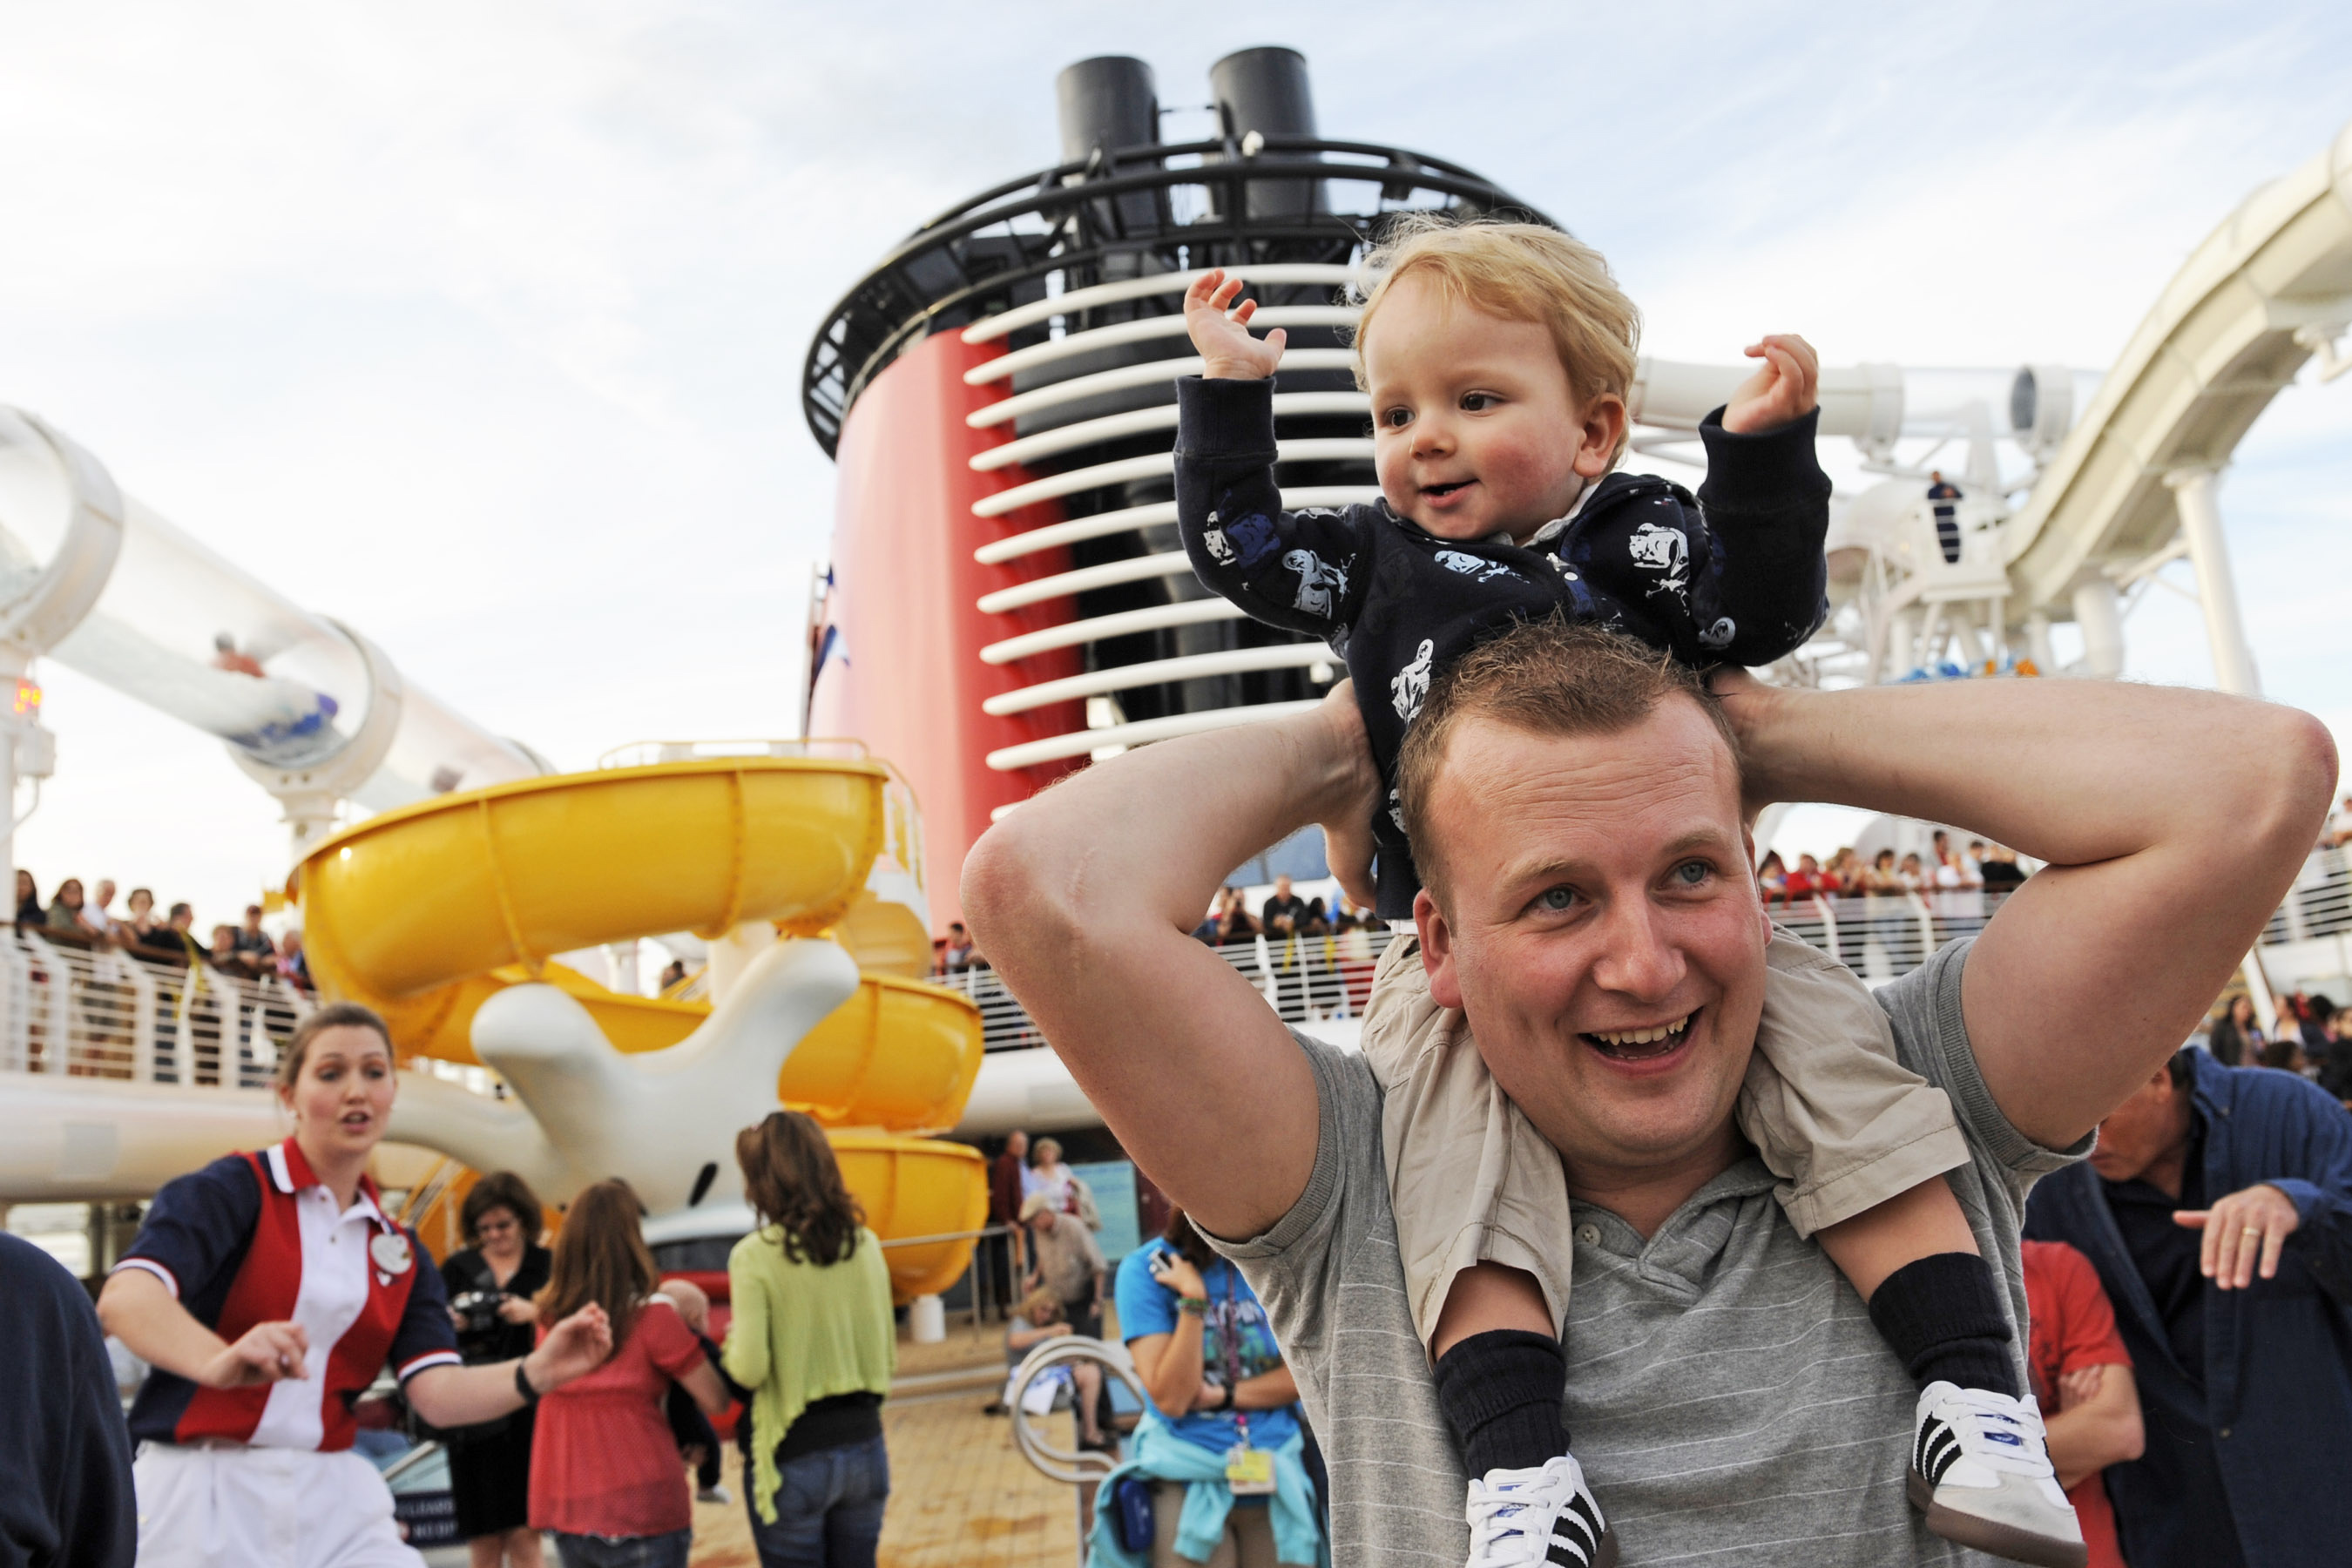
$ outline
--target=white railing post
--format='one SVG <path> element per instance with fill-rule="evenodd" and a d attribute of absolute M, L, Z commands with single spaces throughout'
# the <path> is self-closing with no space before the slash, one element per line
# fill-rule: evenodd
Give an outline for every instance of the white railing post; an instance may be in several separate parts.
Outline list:
<path fill-rule="evenodd" d="M 1829 900 L 1816 893 L 1811 896 L 1811 902 L 1822 921 L 1826 952 L 1835 962 L 1843 963 L 1836 919 Z"/>
<path fill-rule="evenodd" d="M 20 930 L 20 936 L 31 950 L 31 958 L 39 964 L 44 978 L 40 994 L 34 998 L 34 1006 L 43 1022 L 43 1047 L 40 1071 L 63 1077 L 70 1047 L 69 984 L 59 984 L 63 964 L 58 951 L 37 935 Z"/>
<path fill-rule="evenodd" d="M 29 968 L 20 938 L 11 930 L 0 946 L 0 963 L 5 963 L 5 979 L 0 981 L 0 995 L 5 995 L 5 1026 L 0 1026 L 0 1067 L 14 1071 L 27 1071 L 30 1065 L 29 1021 L 31 1009 Z"/>
<path fill-rule="evenodd" d="M 155 1082 L 158 1008 L 156 983 L 144 963 L 127 954 L 112 954 L 132 995 L 130 1023 L 131 1040 L 131 1078 L 138 1082 Z"/>
<path fill-rule="evenodd" d="M 1906 897 L 1918 923 L 1921 935 L 1921 950 L 1919 963 L 1923 965 L 1937 950 L 1936 942 L 1932 913 L 1926 900 L 1918 892 L 1906 890 Z"/>

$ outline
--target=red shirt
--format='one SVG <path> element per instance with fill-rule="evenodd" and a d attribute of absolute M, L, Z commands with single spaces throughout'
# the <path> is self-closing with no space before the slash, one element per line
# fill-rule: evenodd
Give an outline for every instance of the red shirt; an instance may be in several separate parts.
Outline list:
<path fill-rule="evenodd" d="M 625 1342 L 599 1369 L 546 1394 L 539 1404 L 532 1442 L 529 1517 L 531 1529 L 613 1537 L 652 1536 L 692 1527 L 692 1501 L 680 1453 L 664 1415 L 664 1403 L 670 1383 L 707 1361 L 698 1342 L 666 1296 L 656 1295 L 639 1312 Z"/>
<path fill-rule="evenodd" d="M 2060 1377 L 2087 1367 L 2113 1364 L 2130 1368 L 2132 1362 L 2118 1332 L 2111 1305 L 2091 1262 L 2075 1247 L 2061 1242 L 2023 1241 L 2022 1264 L 2030 1313 L 2029 1363 L 2036 1398 L 2045 1413 L 2056 1410 Z M 2074 1506 L 2088 1551 L 2088 1568 L 2125 1568 L 2111 1504 L 2100 1472 L 2079 1481 L 2066 1495 Z"/>

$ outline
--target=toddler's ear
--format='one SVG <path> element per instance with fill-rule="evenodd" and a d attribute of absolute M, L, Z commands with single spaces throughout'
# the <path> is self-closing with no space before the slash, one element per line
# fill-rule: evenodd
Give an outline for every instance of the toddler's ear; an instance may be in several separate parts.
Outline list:
<path fill-rule="evenodd" d="M 1624 399 L 1614 394 L 1602 394 L 1582 408 L 1580 419 L 1580 440 L 1573 467 L 1587 480 L 1596 479 L 1611 471 L 1622 451 L 1628 426 L 1628 415 Z"/>

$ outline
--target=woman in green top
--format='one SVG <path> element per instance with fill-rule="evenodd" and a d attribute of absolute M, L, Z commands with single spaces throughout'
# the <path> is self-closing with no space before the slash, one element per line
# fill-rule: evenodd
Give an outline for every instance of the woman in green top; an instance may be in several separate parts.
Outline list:
<path fill-rule="evenodd" d="M 763 1223 L 731 1249 L 729 1265 L 732 1315 L 723 1358 L 728 1375 L 751 1394 L 745 1446 L 752 1471 L 747 1494 L 753 1539 L 763 1568 L 873 1568 L 888 1489 L 888 1469 L 879 1411 L 895 1370 L 896 1336 L 891 1286 L 879 1242 L 844 1184 L 830 1145 L 814 1121 L 798 1111 L 780 1110 L 739 1134 L 736 1148 L 747 1200 Z"/>

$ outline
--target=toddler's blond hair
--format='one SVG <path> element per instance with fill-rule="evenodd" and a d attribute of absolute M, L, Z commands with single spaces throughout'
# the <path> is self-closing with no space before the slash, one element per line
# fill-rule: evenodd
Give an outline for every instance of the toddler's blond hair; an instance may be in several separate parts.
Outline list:
<path fill-rule="evenodd" d="M 1454 300 L 1496 316 L 1540 324 L 1549 329 L 1580 406 L 1607 394 L 1628 400 L 1635 375 L 1641 322 L 1639 310 L 1618 286 L 1599 251 L 1556 229 L 1542 225 L 1483 218 L 1464 221 L 1433 212 L 1402 216 L 1363 259 L 1357 287 L 1363 304 L 1354 334 L 1356 381 L 1369 391 L 1361 349 L 1384 300 L 1399 279 L 1414 273 L 1428 276 Z M 1612 465 L 1624 450 L 1622 437 Z"/>

